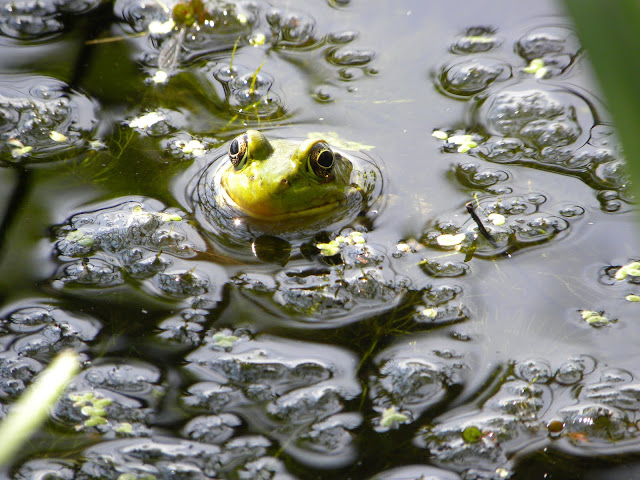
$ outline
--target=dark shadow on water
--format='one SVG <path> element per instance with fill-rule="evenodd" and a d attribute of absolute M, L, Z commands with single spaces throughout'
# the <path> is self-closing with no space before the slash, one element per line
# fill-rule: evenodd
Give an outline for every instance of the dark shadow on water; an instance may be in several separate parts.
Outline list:
<path fill-rule="evenodd" d="M 5 247 L 7 236 L 16 217 L 21 211 L 21 207 L 28 196 L 31 186 L 32 173 L 26 168 L 21 166 L 14 169 L 17 173 L 13 189 L 9 195 L 6 208 L 0 224 L 0 255 L 3 253 L 8 253 Z"/>

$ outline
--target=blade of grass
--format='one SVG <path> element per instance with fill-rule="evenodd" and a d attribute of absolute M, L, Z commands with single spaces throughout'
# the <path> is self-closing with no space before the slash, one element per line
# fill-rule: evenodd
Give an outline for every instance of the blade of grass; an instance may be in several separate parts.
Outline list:
<path fill-rule="evenodd" d="M 63 392 L 67 384 L 75 375 L 79 368 L 79 359 L 77 353 L 72 351 L 64 351 L 57 356 L 46 369 L 42 372 L 25 392 L 11 407 L 5 419 L 0 424 L 0 466 L 10 462 L 16 453 L 45 420 L 49 414 L 50 409 L 54 406 Z"/>
<path fill-rule="evenodd" d="M 634 194 L 640 199 L 640 3 L 636 0 L 564 0 L 564 4 L 573 18 L 582 44 L 586 49 L 601 87 L 607 99 L 625 155 L 634 186 Z"/>

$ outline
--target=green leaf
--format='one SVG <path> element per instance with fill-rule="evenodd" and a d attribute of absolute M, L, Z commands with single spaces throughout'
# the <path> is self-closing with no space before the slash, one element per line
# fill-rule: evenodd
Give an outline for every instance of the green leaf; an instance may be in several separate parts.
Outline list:
<path fill-rule="evenodd" d="M 565 4 L 576 25 L 579 37 L 589 56 L 615 122 L 617 133 L 621 141 L 632 179 L 636 197 L 640 198 L 640 113 L 640 35 L 638 34 L 640 26 L 640 2 L 633 0 L 565 0 Z"/>

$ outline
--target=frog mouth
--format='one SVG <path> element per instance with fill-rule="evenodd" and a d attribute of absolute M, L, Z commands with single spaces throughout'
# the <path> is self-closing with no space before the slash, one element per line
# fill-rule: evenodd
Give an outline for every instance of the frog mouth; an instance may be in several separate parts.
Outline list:
<path fill-rule="evenodd" d="M 341 216 L 351 209 L 346 205 L 355 203 L 353 199 L 355 193 L 361 194 L 359 189 L 353 188 L 349 188 L 345 194 L 344 199 L 332 201 L 318 206 L 296 210 L 291 210 L 284 212 L 276 212 L 267 214 L 254 211 L 246 205 L 238 201 L 224 188 L 220 189 L 224 194 L 225 201 L 232 207 L 254 219 L 271 223 L 286 222 L 293 222 L 297 220 L 311 220 L 325 216 L 330 216 L 331 212 Z M 345 206 L 345 208 L 340 207 Z"/>

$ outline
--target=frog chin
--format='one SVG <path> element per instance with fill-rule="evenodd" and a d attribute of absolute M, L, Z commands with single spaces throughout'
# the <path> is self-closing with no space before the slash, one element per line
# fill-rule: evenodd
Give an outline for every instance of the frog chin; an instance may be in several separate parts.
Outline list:
<path fill-rule="evenodd" d="M 263 221 L 276 223 L 289 221 L 293 222 L 299 219 L 308 219 L 321 217 L 328 214 L 333 211 L 339 209 L 340 201 L 336 201 L 324 204 L 319 206 L 297 210 L 291 210 L 284 212 L 271 212 L 267 214 L 254 211 L 248 206 L 239 203 L 232 198 L 227 193 L 227 197 L 233 202 L 233 206 L 250 217 Z"/>

